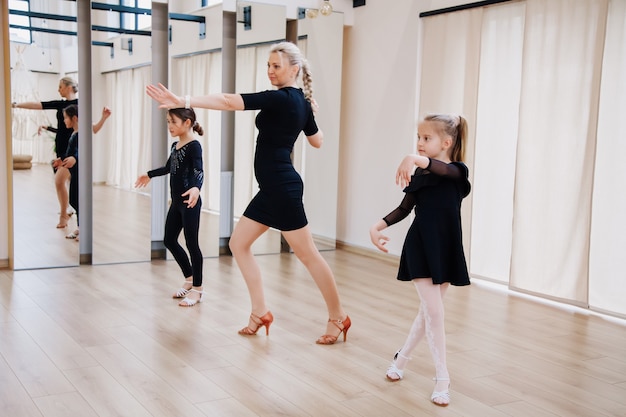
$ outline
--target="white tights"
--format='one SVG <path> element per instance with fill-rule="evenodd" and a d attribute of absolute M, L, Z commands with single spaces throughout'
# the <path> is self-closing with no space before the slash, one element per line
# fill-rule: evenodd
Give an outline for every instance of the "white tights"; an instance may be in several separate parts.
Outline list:
<path fill-rule="evenodd" d="M 421 301 L 418 313 L 412 325 L 408 336 L 395 361 L 396 367 L 400 370 L 404 369 L 409 359 L 412 352 L 425 335 L 435 365 L 436 379 L 445 379 L 449 378 L 446 360 L 446 345 L 444 323 L 444 310 L 443 299 L 449 284 L 433 284 L 432 279 L 428 278 L 419 278 L 412 281 L 415 286 Z"/>

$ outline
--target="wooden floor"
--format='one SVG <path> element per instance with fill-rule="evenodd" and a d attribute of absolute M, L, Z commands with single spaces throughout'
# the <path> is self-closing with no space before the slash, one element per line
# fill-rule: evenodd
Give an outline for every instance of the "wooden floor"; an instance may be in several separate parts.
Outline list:
<path fill-rule="evenodd" d="M 577 310 L 568 310 L 510 293 L 477 280 L 469 287 L 451 288 L 446 300 L 449 368 L 452 376 L 452 404 L 445 410 L 429 403 L 434 368 L 425 343 L 417 348 L 401 383 L 390 383 L 383 376 L 393 353 L 400 347 L 418 309 L 418 298 L 410 284 L 395 281 L 396 263 L 341 250 L 322 252 L 335 273 L 344 304 L 353 321 L 347 342 L 325 347 L 313 343 L 325 327 L 326 312 L 317 289 L 293 254 L 256 256 L 265 278 L 266 297 L 275 317 L 269 336 L 240 337 L 236 331 L 247 322 L 249 303 L 245 285 L 231 257 L 204 259 L 206 299 L 194 308 L 180 308 L 169 295 L 180 283 L 180 273 L 174 261 L 165 261 L 18 271 L 0 271 L 0 416 L 40 417 L 259 416 L 535 416 L 626 416 L 626 327 L 624 322 Z"/>
<path fill-rule="evenodd" d="M 79 265 L 79 250 L 77 241 L 65 239 L 65 235 L 77 228 L 75 215 L 71 218 L 67 228 L 61 229 L 54 228 L 59 219 L 58 202 L 54 186 L 54 176 L 49 165 L 34 165 L 31 170 L 13 170 L 14 194 L 14 270 L 75 266 Z M 151 256 L 151 244 L 150 199 L 149 195 L 143 194 L 105 185 L 93 185 L 93 231 L 92 264 L 98 264 L 149 261 Z M 200 246 L 204 257 L 217 257 L 219 253 L 219 215 L 203 210 L 200 225 Z M 254 253 L 279 253 L 281 246 L 280 232 L 272 229 L 258 240 L 253 247 Z M 184 237 L 181 233 L 180 241 L 184 246 Z M 317 243 L 320 248 L 328 247 L 321 243 Z"/>
<path fill-rule="evenodd" d="M 246 287 L 231 256 L 204 259 L 206 302 L 193 308 L 182 308 L 169 296 L 181 283 L 180 270 L 174 261 L 148 261 L 149 227 L 147 197 L 106 187 L 94 188 L 94 217 L 109 215 L 111 220 L 94 224 L 94 261 L 103 265 L 78 266 L 78 244 L 63 237 L 67 230 L 54 229 L 56 203 L 49 166 L 15 173 L 16 237 L 16 270 L 0 270 L 0 417 L 31 417 L 300 416 L 456 416 L 585 417 L 626 416 L 626 321 L 605 317 L 579 309 L 568 309 L 511 292 L 477 279 L 470 287 L 450 288 L 446 303 L 449 366 L 452 378 L 452 405 L 445 410 L 429 403 L 434 368 L 426 344 L 417 347 L 403 381 L 391 384 L 383 376 L 393 354 L 402 344 L 418 308 L 419 300 L 411 284 L 395 281 L 397 261 L 342 250 L 321 252 L 333 269 L 346 308 L 354 322 L 346 343 L 322 347 L 313 343 L 325 328 L 326 313 L 320 294 L 300 262 L 290 253 L 256 256 L 265 278 L 266 297 L 276 319 L 269 336 L 241 337 L 236 331 L 247 323 L 249 303 Z M 267 234 L 268 246 L 280 244 L 275 235 Z M 205 237 L 217 227 L 208 220 L 209 230 L 201 233 Z"/>

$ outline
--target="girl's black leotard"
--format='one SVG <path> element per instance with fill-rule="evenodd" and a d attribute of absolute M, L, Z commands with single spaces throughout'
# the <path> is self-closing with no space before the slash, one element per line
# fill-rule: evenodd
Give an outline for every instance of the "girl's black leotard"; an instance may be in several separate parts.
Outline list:
<path fill-rule="evenodd" d="M 392 225 L 407 217 L 415 206 L 415 218 L 408 231 L 402 250 L 397 280 L 408 281 L 418 278 L 431 277 L 434 284 L 441 284 L 445 282 L 460 286 L 470 284 L 462 242 L 460 207 L 462 199 L 468 195 L 471 188 L 468 178 L 468 167 L 461 162 L 446 163 L 432 159 L 427 170 L 418 168 L 412 177 L 410 184 L 403 190 L 406 194 L 399 207 L 384 218 L 387 225 Z"/>
<path fill-rule="evenodd" d="M 291 153 L 295 142 L 301 132 L 308 136 L 315 134 L 318 130 L 310 104 L 305 98 L 301 88 L 286 87 L 278 90 L 271 90 L 250 94 L 242 94 L 245 110 L 261 110 L 256 118 L 256 125 L 259 131 L 256 144 L 254 163 L 255 176 L 259 186 L 259 190 L 244 212 L 244 216 L 268 226 L 284 231 L 300 229 L 308 224 L 302 200 L 303 194 L 303 181 L 291 162 Z"/>
<path fill-rule="evenodd" d="M 56 100 L 41 102 L 42 107 L 44 110 L 48 110 L 52 109 L 56 110 L 57 127 L 49 130 L 56 133 L 55 140 L 55 152 L 58 158 L 62 158 L 65 154 L 68 145 L 69 139 L 73 132 L 73 128 L 67 128 L 64 122 L 63 109 L 73 104 L 78 105 L 78 99 L 71 100 Z"/>
<path fill-rule="evenodd" d="M 188 207 L 182 194 L 194 187 L 201 189 L 204 177 L 203 171 L 202 150 L 200 142 L 193 140 L 176 150 L 177 142 L 172 144 L 170 156 L 167 161 L 165 166 L 147 172 L 150 178 L 163 175 L 170 174 L 170 185 L 172 202 L 167 214 L 164 235 L 164 244 L 174 257 L 185 277 L 193 276 L 193 286 L 202 286 L 203 276 L 202 271 L 203 259 L 198 240 L 199 224 L 201 212 L 202 201 L 200 197 L 193 208 Z M 189 254 L 189 258 L 177 240 L 182 230 L 184 231 L 185 241 Z"/>
<path fill-rule="evenodd" d="M 202 188 L 204 178 L 201 143 L 196 140 L 192 140 L 177 150 L 176 147 L 178 142 L 174 142 L 171 146 L 171 152 L 165 166 L 149 171 L 148 174 L 149 178 L 170 174 L 170 185 L 172 201 L 181 202 L 185 199 L 181 195 L 192 187 Z"/>

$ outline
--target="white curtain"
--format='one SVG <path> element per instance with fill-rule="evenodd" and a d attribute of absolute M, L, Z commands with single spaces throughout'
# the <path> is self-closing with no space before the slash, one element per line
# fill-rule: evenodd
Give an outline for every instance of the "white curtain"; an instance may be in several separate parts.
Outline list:
<path fill-rule="evenodd" d="M 222 91 L 222 56 L 220 51 L 172 59 L 172 84 L 171 89 L 178 94 L 203 95 Z M 203 136 L 196 135 L 202 145 L 205 176 L 205 181 L 202 191 L 203 209 L 219 213 L 220 207 L 221 133 L 221 112 L 202 109 L 194 109 L 199 123 L 205 131 Z"/>
<path fill-rule="evenodd" d="M 480 71 L 478 81 L 476 136 L 471 228 L 471 274 L 492 280 L 509 283 L 513 213 L 513 194 L 515 175 L 519 104 L 521 87 L 522 54 L 525 2 L 514 2 L 497 7 L 492 7 L 484 9 L 480 53 Z"/>
<path fill-rule="evenodd" d="M 239 218 L 258 189 L 258 184 L 254 176 L 253 163 L 257 132 L 254 122 L 257 112 L 247 111 L 236 113 L 235 118 L 234 169 L 234 182 L 233 209 L 235 218 Z M 257 45 L 238 48 L 237 53 L 236 90 L 241 93 L 267 90 L 272 88 L 267 76 L 267 68 L 266 64 L 269 54 L 270 45 Z"/>
<path fill-rule="evenodd" d="M 145 92 L 145 86 L 151 83 L 151 66 L 144 67 L 114 72 L 105 75 L 107 97 L 105 102 L 110 103 L 115 112 L 115 117 L 110 117 L 112 136 L 106 144 L 106 152 L 102 155 L 94 155 L 94 159 L 99 158 L 105 158 L 108 162 L 106 166 L 106 184 L 133 190 L 135 181 L 139 175 L 157 166 L 161 166 L 166 161 L 151 161 L 151 101 Z"/>
<path fill-rule="evenodd" d="M 48 163 L 56 157 L 55 150 L 55 134 L 43 130 L 40 135 L 37 134 L 38 126 L 51 126 L 57 127 L 56 110 L 45 110 L 45 111 L 16 108 L 12 110 L 12 153 L 32 156 L 32 163 Z M 56 96 L 47 97 L 48 91 L 41 95 L 41 89 L 45 87 L 50 90 L 49 86 L 57 86 L 59 81 L 59 74 L 32 73 L 24 65 L 20 52 L 15 66 L 11 74 L 11 102 L 49 101 L 62 98 L 55 92 Z"/>
<path fill-rule="evenodd" d="M 423 38 L 421 79 L 419 107 L 419 119 L 429 113 L 446 113 L 461 114 L 467 119 L 469 128 L 465 159 L 470 171 L 470 181 L 473 182 L 475 125 L 480 49 L 480 31 L 483 9 L 477 8 L 455 13 L 443 14 L 425 18 L 423 24 Z M 472 206 L 473 194 L 462 202 L 462 216 L 465 250 L 469 253 Z"/>
<path fill-rule="evenodd" d="M 467 103 L 476 100 L 476 118 L 467 122 L 476 125 L 472 202 L 471 223 L 470 274 L 507 283 L 512 288 L 618 315 L 626 315 L 626 283 L 622 278 L 622 253 L 626 250 L 625 221 L 626 199 L 620 191 L 626 186 L 626 179 L 621 170 L 621 157 L 626 151 L 626 129 L 621 122 L 626 107 L 626 0 L 528 0 L 484 7 L 482 16 L 480 52 L 469 42 L 461 52 L 454 41 L 465 28 L 475 29 L 471 15 L 463 12 L 424 18 L 424 40 L 420 113 L 430 110 L 467 113 Z M 480 55 L 480 72 L 474 80 L 463 62 L 471 62 L 470 54 Z M 479 85 L 475 96 L 463 82 Z"/>
<path fill-rule="evenodd" d="M 626 176 L 623 169 L 623 157 L 626 152 L 626 126 L 623 121 L 626 109 L 626 0 L 611 0 L 609 7 L 602 73 L 602 79 L 595 166 L 592 213 L 591 246 L 589 264 L 589 304 L 595 309 L 614 312 L 626 316 L 626 281 L 624 277 L 623 259 L 626 248 L 626 218 L 624 214 L 626 210 Z M 590 175 L 593 169 L 589 166 L 580 168 Z"/>
<path fill-rule="evenodd" d="M 515 288 L 581 304 L 587 302 L 587 280 L 590 228 L 592 180 L 598 95 L 605 21 L 607 10 L 607 1 L 527 0 L 526 5 L 525 32 L 515 188 L 512 254 L 510 285 Z"/>

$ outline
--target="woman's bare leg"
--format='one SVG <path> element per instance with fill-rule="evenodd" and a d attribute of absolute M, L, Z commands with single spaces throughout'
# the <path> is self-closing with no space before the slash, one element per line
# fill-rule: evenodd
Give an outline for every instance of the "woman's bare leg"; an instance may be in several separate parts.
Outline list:
<path fill-rule="evenodd" d="M 341 304 L 335 280 L 332 272 L 326 261 L 321 255 L 315 245 L 308 225 L 298 230 L 283 232 L 283 235 L 299 260 L 302 262 L 309 272 L 320 290 L 327 306 L 329 318 L 333 320 L 345 320 L 346 314 Z M 336 335 L 341 334 L 339 330 L 334 324 L 329 322 L 325 334 L 330 335 Z"/>
<path fill-rule="evenodd" d="M 232 253 L 243 276 L 249 292 L 251 303 L 251 313 L 258 317 L 263 316 L 268 310 L 265 303 L 264 293 L 261 273 L 257 263 L 251 250 L 252 245 L 269 227 L 243 216 L 242 216 L 236 225 L 230 239 L 229 246 Z M 249 327 L 254 330 L 257 326 L 256 323 L 250 320 Z"/>
<path fill-rule="evenodd" d="M 55 186 L 60 207 L 59 224 L 58 222 L 57 228 L 62 228 L 66 227 L 69 217 L 67 213 L 69 202 L 69 193 L 68 189 L 67 184 L 71 177 L 71 175 L 68 169 L 63 167 L 58 167 L 55 176 Z"/>

